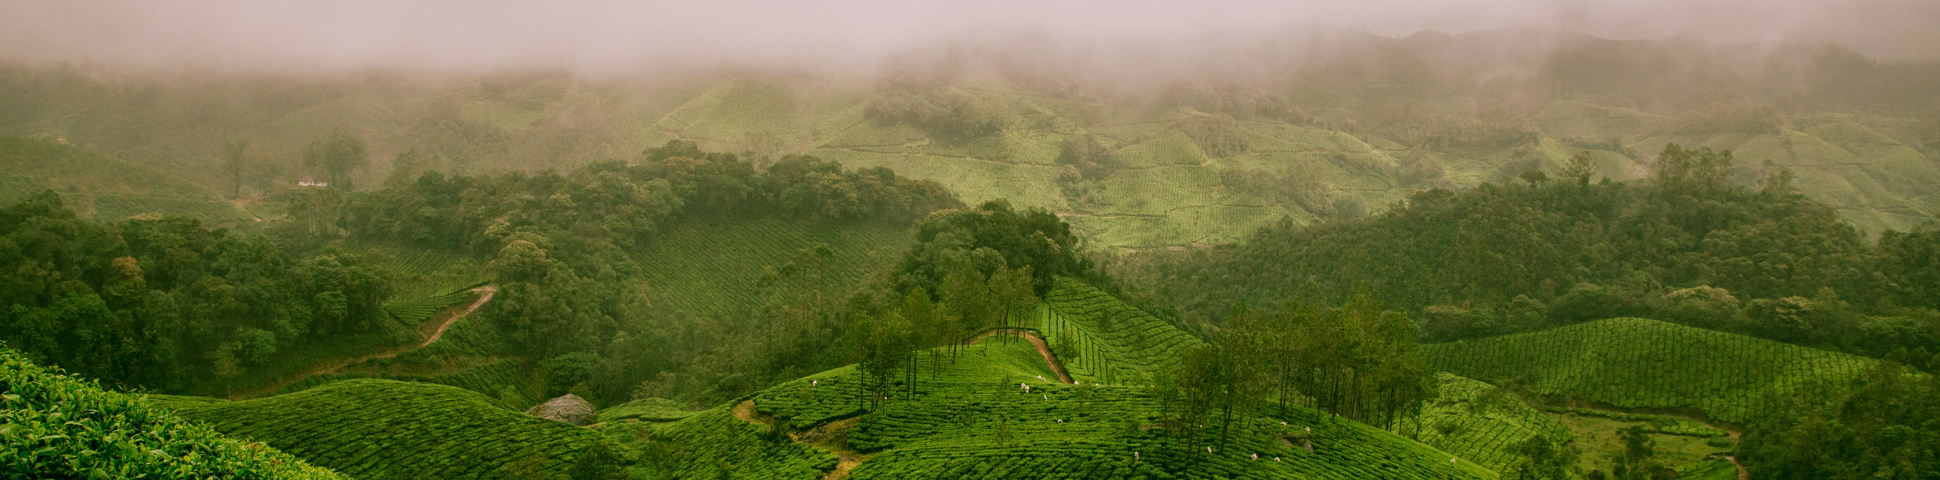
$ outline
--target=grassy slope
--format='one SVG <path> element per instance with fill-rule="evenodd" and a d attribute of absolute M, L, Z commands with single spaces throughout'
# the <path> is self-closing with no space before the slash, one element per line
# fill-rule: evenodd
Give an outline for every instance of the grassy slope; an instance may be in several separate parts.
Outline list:
<path fill-rule="evenodd" d="M 318 468 L 262 444 L 226 438 L 213 429 L 169 413 L 141 397 L 103 391 L 96 384 L 37 365 L 11 349 L 0 349 L 0 478 L 132 478 L 167 475 L 171 478 L 226 478 L 335 479 L 345 477 L 325 469 Z"/>
<path fill-rule="evenodd" d="M 181 179 L 163 170 L 132 164 L 90 149 L 52 140 L 11 137 L 0 137 L 0 202 L 13 202 L 32 194 L 51 189 L 60 194 L 81 215 L 104 221 L 115 221 L 142 214 L 182 215 L 199 219 L 214 227 L 250 220 L 250 214 L 232 202 L 225 201 L 216 193 Z"/>
<path fill-rule="evenodd" d="M 1744 336 L 1682 326 L 1654 320 L 1621 318 L 1579 324 L 1542 331 L 1470 341 L 1425 345 L 1423 351 L 1431 363 L 1454 374 L 1497 383 L 1509 380 L 1537 394 L 1589 401 L 1623 408 L 1693 410 L 1723 422 L 1742 423 L 1752 419 L 1770 404 L 1767 400 L 1793 394 L 1811 382 L 1830 382 L 1839 386 L 1860 373 L 1875 360 Z"/>
<path fill-rule="evenodd" d="M 592 431 L 526 415 L 500 407 L 490 399 L 470 391 L 441 385 L 380 380 L 348 380 L 296 393 L 238 402 L 183 398 L 157 398 L 158 403 L 184 417 L 207 423 L 225 434 L 262 441 L 318 465 L 326 466 L 359 478 L 526 478 L 536 475 L 557 476 L 566 472 L 586 446 L 605 439 Z"/>
<path fill-rule="evenodd" d="M 1582 452 L 1578 465 L 1583 471 L 1598 470 L 1610 472 L 1614 464 L 1612 459 L 1624 454 L 1627 448 L 1620 435 L 1620 429 L 1635 427 L 1645 428 L 1654 444 L 1652 459 L 1662 464 L 1682 469 L 1698 467 L 1705 463 L 1704 459 L 1713 455 L 1729 455 L 1735 442 L 1728 432 L 1711 428 L 1690 420 L 1678 417 L 1614 414 L 1607 412 L 1579 409 L 1571 412 L 1551 412 L 1546 415 L 1555 422 L 1567 428 L 1577 446 Z M 1735 478 L 1735 468 L 1731 478 Z"/>

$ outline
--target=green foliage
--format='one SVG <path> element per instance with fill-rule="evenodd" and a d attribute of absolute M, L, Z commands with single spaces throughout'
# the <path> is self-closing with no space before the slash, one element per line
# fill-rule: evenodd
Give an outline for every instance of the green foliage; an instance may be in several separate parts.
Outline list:
<path fill-rule="evenodd" d="M 935 292 L 948 273 L 960 269 L 974 269 L 986 277 L 1000 268 L 1025 269 L 1032 273 L 1032 287 L 1037 296 L 1050 292 L 1059 276 L 1079 276 L 1091 273 L 1091 263 L 1079 250 L 1079 240 L 1067 223 L 1044 209 L 1014 210 L 1007 201 L 991 201 L 972 209 L 950 210 L 934 214 L 917 225 L 915 243 L 895 271 L 899 292 L 918 287 Z"/>
<path fill-rule="evenodd" d="M 1738 467 L 1729 460 L 1721 459 L 1713 459 L 1679 467 L 1677 471 L 1677 479 L 1684 480 L 1737 480 L 1739 476 Z"/>
<path fill-rule="evenodd" d="M 271 373 L 294 367 L 291 362 L 325 352 L 383 342 L 400 329 L 388 320 L 380 304 L 391 294 L 381 270 L 365 265 L 358 257 L 332 251 L 307 259 L 290 256 L 261 236 L 207 229 L 197 220 L 177 216 L 103 224 L 80 220 L 50 191 L 0 210 L 0 267 L 12 272 L 0 294 L 0 337 L 31 357 L 119 386 L 178 390 L 193 386 L 209 389 L 246 372 Z"/>
<path fill-rule="evenodd" d="M 1233 117 L 1226 115 L 1192 115 L 1179 123 L 1180 130 L 1191 139 L 1210 157 L 1228 157 L 1247 153 L 1249 146 L 1246 137 L 1239 133 L 1240 125 Z"/>
<path fill-rule="evenodd" d="M 757 314 L 775 300 L 803 291 L 818 291 L 826 295 L 840 295 L 846 287 L 862 283 L 866 274 L 892 263 L 908 242 L 908 225 L 885 221 L 832 223 L 758 217 L 674 222 L 662 230 L 655 242 L 641 246 L 637 254 L 654 302 L 684 313 L 717 318 L 743 318 Z M 813 250 L 824 245 L 832 254 L 825 258 Z M 776 272 L 773 279 L 763 281 L 768 270 Z"/>
<path fill-rule="evenodd" d="M 650 422 L 671 422 L 691 417 L 702 412 L 691 409 L 686 404 L 663 398 L 653 397 L 635 400 L 600 410 L 598 414 L 601 421 L 610 422 L 629 419 Z"/>
<path fill-rule="evenodd" d="M 957 138 L 972 138 L 988 136 L 1001 132 L 1010 118 L 1010 114 L 967 92 L 931 82 L 905 80 L 891 83 L 879 89 L 864 109 L 865 117 L 884 123 L 901 122 L 916 126 L 934 135 Z"/>
<path fill-rule="evenodd" d="M 886 406 L 864 413 L 860 410 L 859 372 L 853 367 L 844 367 L 775 386 L 750 398 L 758 410 L 800 431 L 846 419 L 857 419 L 844 435 L 848 445 L 872 455 L 850 473 L 853 478 L 1283 478 L 1296 475 L 1319 479 L 1380 478 L 1412 479 L 1495 478 L 1493 473 L 1468 462 L 1451 463 L 1447 454 L 1376 429 L 1298 407 L 1269 407 L 1233 423 L 1226 452 L 1208 454 L 1203 447 L 1218 445 L 1217 434 L 1194 438 L 1174 449 L 1163 448 L 1155 422 L 1160 416 L 1159 400 L 1142 387 L 1106 385 L 1066 385 L 1057 383 L 1038 352 L 1026 343 L 989 339 L 962 348 L 956 358 L 914 355 L 918 372 L 941 371 L 914 377 L 909 399 L 893 398 Z M 1302 440 L 1315 445 L 1310 453 Z"/>
<path fill-rule="evenodd" d="M 1653 315 L 1704 327 L 1875 355 L 1932 342 L 1936 333 L 1904 335 L 1861 328 L 1866 315 L 1906 316 L 1904 307 L 1933 308 L 1934 297 L 1922 285 L 1934 239 L 1927 234 L 1887 234 L 1878 246 L 1870 245 L 1830 207 L 1807 199 L 1777 181 L 1756 192 L 1738 190 L 1730 180 L 1731 154 L 1707 149 L 1686 150 L 1673 144 L 1663 149 L 1649 183 L 1554 181 L 1483 186 L 1460 193 L 1436 190 L 1417 193 L 1396 209 L 1371 218 L 1298 226 L 1289 222 L 1260 231 L 1247 244 L 1180 255 L 1163 252 L 1143 255 L 1125 269 L 1138 284 L 1176 302 L 1196 317 L 1219 318 L 1237 302 L 1274 307 L 1289 301 L 1323 302 L 1345 297 L 1355 285 L 1366 285 L 1403 310 L 1423 313 L 1425 334 L 1436 340 L 1481 337 L 1616 316 Z M 1940 333 L 1939 322 L 1911 330 Z"/>
<path fill-rule="evenodd" d="M 507 410 L 488 397 L 458 388 L 434 384 L 363 379 L 342 381 L 294 393 L 238 402 L 186 402 L 169 406 L 177 415 L 209 424 L 225 434 L 256 439 L 315 464 L 361 478 L 564 478 L 585 455 L 592 455 L 610 440 L 592 431 Z"/>
<path fill-rule="evenodd" d="M 1079 344 L 1076 355 L 1060 355 L 1076 379 L 1083 382 L 1119 385 L 1147 385 L 1176 369 L 1176 363 L 1187 351 L 1204 342 L 1189 333 L 1082 281 L 1060 276 L 1056 288 L 1045 296 L 1046 308 L 1035 327 L 1053 339 L 1075 338 Z"/>
<path fill-rule="evenodd" d="M 791 441 L 785 436 L 771 434 L 768 428 L 735 418 L 726 405 L 694 414 L 676 421 L 643 425 L 634 421 L 612 422 L 601 428 L 607 431 L 625 431 L 634 435 L 647 457 L 633 469 L 634 474 L 654 478 L 679 479 L 762 478 L 810 480 L 820 478 L 823 472 L 834 468 L 838 458 L 815 448 Z"/>
<path fill-rule="evenodd" d="M 457 365 L 442 369 L 410 373 L 418 370 L 409 362 L 389 362 L 391 369 L 375 370 L 368 364 L 352 365 L 337 373 L 311 376 L 282 387 L 275 394 L 286 394 L 323 386 L 341 380 L 370 378 L 410 382 L 434 383 L 462 388 L 493 397 L 500 405 L 514 409 L 521 409 L 538 402 L 529 400 L 528 396 L 538 396 L 541 392 L 524 393 L 526 386 L 533 383 L 524 364 L 516 359 L 493 359 L 470 364 L 454 361 Z M 513 398 L 501 398 L 506 388 L 512 388 Z M 397 373 L 393 370 L 402 370 L 407 373 Z"/>
<path fill-rule="evenodd" d="M 1436 368 L 1466 377 L 1492 382 L 1511 381 L 1540 395 L 1587 400 L 1623 408 L 1668 409 L 1694 411 L 1720 421 L 1742 424 L 1780 411 L 1783 399 L 1800 394 L 1813 382 L 1846 382 L 1879 361 L 1855 356 L 1644 319 L 1620 318 L 1579 324 L 1538 332 L 1423 346 L 1424 355 Z"/>
<path fill-rule="evenodd" d="M 1559 445 L 1557 441 L 1543 435 L 1535 435 L 1511 446 L 1510 451 L 1520 457 L 1514 464 L 1505 470 L 1505 478 L 1512 478 L 1518 480 L 1568 480 L 1574 478 L 1572 470 L 1578 459 L 1580 453 L 1567 444 Z"/>
<path fill-rule="evenodd" d="M 1418 421 L 1423 427 L 1415 434 L 1418 440 L 1498 471 L 1512 471 L 1529 456 L 1517 451 L 1522 443 L 1541 438 L 1552 452 L 1560 453 L 1570 438 L 1569 430 L 1546 416 L 1512 392 L 1475 380 L 1441 372 L 1437 377 L 1440 382 L 1438 396 L 1426 408 Z"/>
<path fill-rule="evenodd" d="M 205 425 L 190 422 L 154 406 L 144 397 L 106 392 L 93 383 L 33 363 L 12 349 L 0 349 L 0 460 L 0 476 L 12 478 L 146 478 L 329 479 L 346 478 L 334 472 L 311 465 L 263 444 L 226 438 Z"/>
<path fill-rule="evenodd" d="M 1932 479 L 1940 469 L 1940 427 L 1935 421 L 1940 415 L 1940 376 L 1912 373 L 1903 367 L 1882 362 L 1860 375 L 1844 379 L 1828 379 L 1784 401 L 1779 410 L 1752 425 L 1741 441 L 1741 458 L 1754 478 L 1847 480 L 1852 479 Z"/>
<path fill-rule="evenodd" d="M 335 188 L 346 190 L 352 190 L 351 180 L 353 171 L 367 167 L 369 163 L 369 147 L 362 139 L 341 130 L 336 130 L 326 137 L 312 142 L 305 149 L 302 156 L 304 167 L 320 171 L 325 174 L 329 185 Z"/>

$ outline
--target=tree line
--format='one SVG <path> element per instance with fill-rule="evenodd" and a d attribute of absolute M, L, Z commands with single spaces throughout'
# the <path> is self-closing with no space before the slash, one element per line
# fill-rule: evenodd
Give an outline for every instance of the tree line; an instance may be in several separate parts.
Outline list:
<path fill-rule="evenodd" d="M 1119 263 L 1116 270 L 1199 323 L 1224 321 L 1226 308 L 1239 302 L 1275 306 L 1288 300 L 1330 302 L 1347 297 L 1353 285 L 1365 285 L 1414 316 L 1425 339 L 1439 341 L 1490 336 L 1616 316 L 1646 316 L 1807 345 L 1928 364 L 1940 339 L 1940 231 L 1884 232 L 1872 243 L 1828 206 L 1806 198 L 1793 186 L 1794 176 L 1782 168 L 1770 168 L 1755 190 L 1734 185 L 1731 153 L 1672 145 L 1661 152 L 1648 179 L 1633 182 L 1595 181 L 1587 156 L 1574 157 L 1560 179 L 1533 171 L 1511 184 L 1487 184 L 1459 193 L 1438 189 L 1417 193 L 1385 213 L 1366 218 L 1338 219 L 1300 226 L 1287 221 L 1259 230 L 1246 243 L 1184 254 L 1153 252 Z"/>
<path fill-rule="evenodd" d="M 1210 332 L 1209 342 L 1189 351 L 1173 375 L 1163 376 L 1151 388 L 1160 405 L 1162 438 L 1175 448 L 1195 449 L 1206 439 L 1223 452 L 1233 435 L 1248 435 L 1257 424 L 1256 416 L 1296 404 L 1394 431 L 1403 431 L 1410 419 L 1418 420 L 1425 404 L 1438 395 L 1433 371 L 1421 356 L 1409 320 L 1399 312 L 1389 311 L 1369 291 L 1359 291 L 1338 307 L 1322 308 L 1295 304 L 1271 313 L 1237 305 L 1226 323 Z"/>
<path fill-rule="evenodd" d="M 914 242 L 894 270 L 859 293 L 846 340 L 865 379 L 860 387 L 866 408 L 894 398 L 899 388 L 906 397 L 920 372 L 916 371 L 915 353 L 929 348 L 932 356 L 950 355 L 953 362 L 957 348 L 973 335 L 994 328 L 1024 326 L 1059 276 L 1094 277 L 1100 274 L 1080 252 L 1079 241 L 1069 225 L 1041 207 L 1017 211 L 1006 201 L 996 200 L 970 208 L 939 211 L 915 225 Z"/>
<path fill-rule="evenodd" d="M 1739 446 L 1739 456 L 1753 477 L 1780 480 L 1838 480 L 1871 479 L 1918 480 L 1940 478 L 1940 421 L 1940 376 L 1911 372 L 1902 366 L 1883 362 L 1845 388 L 1822 385 L 1787 400 L 1789 407 L 1774 409 L 1771 415 L 1750 425 Z"/>
<path fill-rule="evenodd" d="M 270 363 L 288 352 L 330 337 L 395 331 L 380 304 L 391 295 L 387 274 L 352 255 L 329 251 L 305 258 L 287 253 L 267 236 L 206 228 L 197 220 L 183 217 L 143 216 L 113 223 L 82 220 L 50 190 L 0 209 L 0 268 L 11 273 L 0 280 L 0 340 L 35 359 L 102 382 L 111 387 L 179 391 L 210 379 L 225 380 Z"/>

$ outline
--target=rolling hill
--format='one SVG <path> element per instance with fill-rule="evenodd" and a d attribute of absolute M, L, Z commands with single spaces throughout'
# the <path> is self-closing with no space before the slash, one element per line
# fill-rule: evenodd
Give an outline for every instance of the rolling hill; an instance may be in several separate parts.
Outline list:
<path fill-rule="evenodd" d="M 894 399 L 878 410 L 860 411 L 854 367 L 844 367 L 785 383 L 749 397 L 753 411 L 789 431 L 838 436 L 839 447 L 865 457 L 848 472 L 850 478 L 1279 478 L 1297 474 L 1310 478 L 1496 478 L 1490 470 L 1469 462 L 1449 463 L 1450 455 L 1381 430 L 1298 407 L 1264 413 L 1270 422 L 1245 428 L 1226 452 L 1208 453 L 1202 445 L 1163 447 L 1148 430 L 1158 413 L 1154 398 L 1144 387 L 1120 385 L 1061 384 L 1029 343 L 987 340 L 963 348 L 953 363 L 948 355 L 918 355 L 913 396 Z M 1302 438 L 1310 437 L 1314 450 L 1305 449 Z M 1019 387 L 1019 382 L 1031 385 L 1029 392 Z M 678 430 L 675 424 L 655 428 Z"/>
<path fill-rule="evenodd" d="M 710 151 L 745 152 L 768 161 L 789 153 L 815 155 L 854 168 L 886 166 L 913 178 L 938 180 L 972 204 L 996 198 L 1059 212 L 1097 247 L 1138 249 L 1239 242 L 1252 230 L 1283 218 L 1306 222 L 1378 211 L 1422 188 L 1460 188 L 1510 180 L 1528 169 L 1559 173 L 1574 154 L 1589 153 L 1599 176 L 1619 180 L 1641 178 L 1666 143 L 1735 151 L 1737 181 L 1749 185 L 1767 171 L 1766 162 L 1793 170 L 1803 193 L 1840 209 L 1842 216 L 1867 232 L 1913 228 L 1940 214 L 1940 164 L 1935 122 L 1923 109 L 1931 98 L 1844 99 L 1842 91 L 1813 92 L 1814 102 L 1781 101 L 1762 92 L 1712 99 L 1678 87 L 1688 72 L 1638 71 L 1642 93 L 1585 91 L 1572 71 L 1552 71 L 1526 78 L 1528 93 L 1493 102 L 1488 92 L 1459 89 L 1396 92 L 1397 84 L 1351 76 L 1356 61 L 1375 61 L 1347 54 L 1320 69 L 1303 89 L 1187 81 L 1151 91 L 1105 96 L 1111 88 L 1045 88 L 1045 79 L 966 68 L 967 73 L 938 79 L 937 95 L 977 104 L 1002 126 L 993 133 L 965 137 L 868 114 L 886 80 L 747 73 L 675 80 L 584 79 L 565 74 L 510 74 L 449 78 L 99 78 L 61 69 L 0 65 L 0 135 L 64 137 L 207 186 L 225 184 L 215 161 L 222 141 L 251 140 L 261 161 L 246 189 L 254 195 L 279 189 L 305 174 L 297 159 L 306 144 L 338 128 L 370 141 L 373 163 L 357 173 L 358 185 L 375 186 L 390 175 L 393 157 L 415 147 L 432 156 L 421 168 L 463 173 L 570 168 L 590 161 L 627 158 L 670 140 L 691 140 Z M 1515 36 L 1476 34 L 1447 38 L 1355 39 L 1361 45 L 1431 65 L 1430 79 L 1391 79 L 1408 86 L 1469 80 L 1460 62 L 1502 62 L 1463 56 L 1453 45 L 1493 45 Z M 1713 62 L 1720 75 L 1746 75 L 1732 52 L 1681 52 L 1695 65 Z M 1562 35 L 1562 45 L 1603 45 L 1583 35 Z M 1646 43 L 1608 46 L 1676 51 L 1683 46 Z M 1568 63 L 1499 66 L 1543 70 Z"/>
<path fill-rule="evenodd" d="M 1054 349 L 1065 349 L 1067 342 L 1072 351 L 1059 353 L 1067 368 L 1077 381 L 1118 385 L 1150 385 L 1157 376 L 1169 374 L 1185 351 L 1204 342 L 1171 324 L 1123 302 L 1107 293 L 1076 279 L 1060 277 L 1056 288 L 1047 295 L 1039 316 L 1031 326 L 1042 332 Z"/>
<path fill-rule="evenodd" d="M 262 441 L 307 461 L 360 478 L 561 478 L 597 444 L 608 442 L 604 437 L 585 429 L 512 411 L 475 392 L 437 384 L 362 379 L 341 381 L 294 393 L 238 402 L 196 397 L 154 397 L 157 404 L 187 419 L 207 423 L 223 434 Z"/>
<path fill-rule="evenodd" d="M 1583 323 L 1541 331 L 1468 341 L 1423 345 L 1424 357 L 1437 368 L 1457 375 L 1500 384 L 1506 381 L 1539 395 L 1592 402 L 1620 408 L 1680 411 L 1700 414 L 1719 421 L 1741 424 L 1752 420 L 1778 401 L 1815 383 L 1841 388 L 1877 360 L 1738 335 L 1637 318 L 1617 318 Z"/>

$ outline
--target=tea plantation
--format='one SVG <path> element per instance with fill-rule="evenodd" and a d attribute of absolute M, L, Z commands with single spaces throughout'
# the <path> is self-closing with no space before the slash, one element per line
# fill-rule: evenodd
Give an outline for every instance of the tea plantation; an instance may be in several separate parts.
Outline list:
<path fill-rule="evenodd" d="M 307 461 L 359 478 L 563 478 L 590 448 L 609 440 L 593 431 L 508 410 L 485 396 L 453 386 L 356 378 L 294 393 L 238 402 L 173 399 L 161 399 L 161 405 L 186 418 L 206 423 L 224 434 L 262 441 Z"/>
<path fill-rule="evenodd" d="M 858 419 L 844 434 L 846 445 L 870 456 L 850 473 L 851 478 L 1224 478 L 1403 479 L 1496 478 L 1487 468 L 1453 456 L 1380 430 L 1302 408 L 1262 411 L 1266 415 L 1244 421 L 1224 451 L 1206 452 L 1217 444 L 1216 434 L 1186 444 L 1164 444 L 1153 428 L 1159 413 L 1154 397 L 1145 387 L 1058 383 L 1029 343 L 988 340 L 961 348 L 953 362 L 948 354 L 915 356 L 915 385 L 901 385 L 911 394 L 894 396 L 882 408 L 864 410 L 857 387 L 854 367 L 843 367 L 780 385 L 750 397 L 758 411 L 798 431 L 844 419 Z M 1311 452 L 1302 439 L 1313 442 Z"/>
<path fill-rule="evenodd" d="M 1568 429 L 1512 393 L 1473 379 L 1443 373 L 1438 375 L 1440 395 L 1426 410 L 1420 421 L 1424 427 L 1420 433 L 1420 441 L 1497 470 L 1513 465 L 1520 457 L 1511 451 L 1511 446 L 1537 434 L 1558 440 L 1570 438 Z"/>
<path fill-rule="evenodd" d="M 1111 295 L 1081 281 L 1069 278 L 1060 278 L 1055 289 L 1048 294 L 1036 326 L 1055 349 L 1066 344 L 1076 347 L 1074 352 L 1058 352 L 1076 381 L 1118 385 L 1142 385 L 1151 383 L 1154 376 L 1170 370 L 1185 350 L 1202 343 L 1199 339 L 1167 322 L 1126 304 Z"/>
<path fill-rule="evenodd" d="M 1817 381 L 1840 387 L 1863 372 L 1877 360 L 1738 335 L 1637 318 L 1617 318 L 1573 325 L 1537 332 L 1423 346 L 1424 356 L 1440 370 L 1489 382 L 1512 381 L 1538 394 L 1578 399 L 1624 408 L 1695 410 L 1721 422 L 1742 423 L 1753 419 L 1782 399 Z"/>
<path fill-rule="evenodd" d="M 266 445 L 227 438 L 208 426 L 191 422 L 154 406 L 144 397 L 102 391 L 94 382 L 81 380 L 55 369 L 38 366 L 16 351 L 0 348 L 0 478 L 204 478 L 322 480 L 347 477 L 311 465 Z"/>

